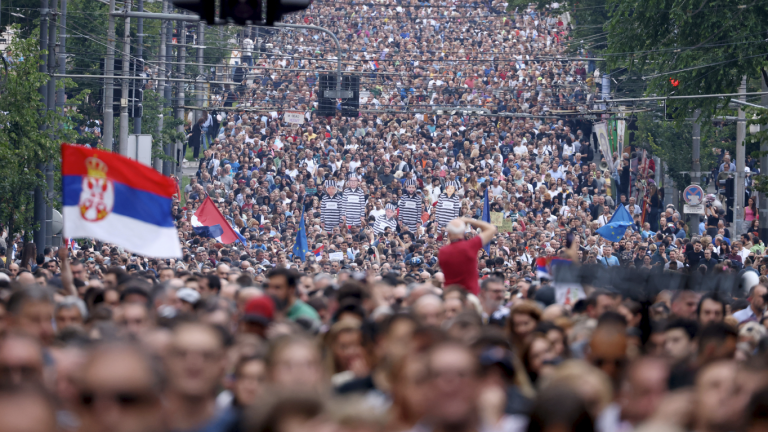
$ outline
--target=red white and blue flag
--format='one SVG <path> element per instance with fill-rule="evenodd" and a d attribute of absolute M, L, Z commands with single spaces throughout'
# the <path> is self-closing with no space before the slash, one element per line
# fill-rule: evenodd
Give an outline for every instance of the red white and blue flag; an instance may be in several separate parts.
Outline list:
<path fill-rule="evenodd" d="M 214 238 L 224 244 L 229 244 L 240 240 L 245 246 L 246 242 L 244 237 L 230 225 L 210 198 L 211 197 L 207 197 L 193 215 L 191 221 L 195 234 L 200 236 Z"/>
<path fill-rule="evenodd" d="M 369 61 L 370 66 L 375 70 L 377 70 L 379 67 L 378 61 L 374 61 Z"/>
<path fill-rule="evenodd" d="M 320 247 L 314 250 L 313 249 L 313 254 L 315 255 L 317 259 L 320 259 L 322 257 L 322 253 L 324 248 L 324 245 L 321 245 Z"/>
<path fill-rule="evenodd" d="M 171 213 L 172 197 L 178 190 L 173 180 L 138 162 L 114 153 L 68 144 L 62 144 L 63 228 L 64 236 L 70 238 L 94 238 L 123 247 L 135 253 L 150 257 L 163 258 L 182 258 L 177 230 Z"/>

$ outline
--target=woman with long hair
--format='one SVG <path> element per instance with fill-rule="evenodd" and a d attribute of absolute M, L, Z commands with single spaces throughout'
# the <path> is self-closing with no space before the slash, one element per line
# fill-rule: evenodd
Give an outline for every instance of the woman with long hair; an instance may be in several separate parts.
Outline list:
<path fill-rule="evenodd" d="M 523 353 L 528 338 L 534 331 L 541 318 L 542 310 L 532 301 L 526 300 L 517 303 L 511 308 L 506 325 L 506 331 L 512 345 L 515 349 L 517 353 Z"/>
<path fill-rule="evenodd" d="M 759 214 L 756 208 L 756 202 L 753 197 L 749 197 L 748 202 L 744 209 L 745 213 L 744 215 L 745 221 L 750 222 L 759 219 Z"/>
<path fill-rule="evenodd" d="M 650 211 L 648 222 L 650 223 L 651 231 L 656 232 L 659 230 L 659 216 L 663 210 L 664 202 L 664 193 L 663 189 L 659 189 L 654 183 L 649 186 L 648 194 L 645 199 Z"/>
<path fill-rule="evenodd" d="M 26 243 L 23 247 L 21 257 L 21 259 L 19 263 L 19 267 L 31 271 L 36 265 L 36 260 L 37 254 L 36 245 L 33 243 Z"/>
<path fill-rule="evenodd" d="M 369 372 L 368 363 L 362 343 L 361 324 L 357 319 L 346 318 L 332 325 L 324 339 L 324 350 L 326 373 L 331 379 L 332 384 L 337 386 L 353 378 L 365 376 Z"/>

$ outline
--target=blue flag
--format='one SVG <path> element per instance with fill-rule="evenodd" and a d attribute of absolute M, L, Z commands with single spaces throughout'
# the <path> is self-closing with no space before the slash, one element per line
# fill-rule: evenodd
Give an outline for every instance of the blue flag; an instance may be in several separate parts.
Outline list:
<path fill-rule="evenodd" d="M 625 207 L 621 203 L 608 223 L 602 227 L 598 228 L 596 232 L 610 242 L 618 242 L 625 234 L 627 227 L 635 224 L 632 217 Z"/>
<path fill-rule="evenodd" d="M 223 233 L 223 228 L 218 224 L 210 226 L 203 226 L 193 227 L 194 234 L 198 236 L 210 238 L 215 238 L 220 237 Z"/>
<path fill-rule="evenodd" d="M 300 219 L 299 228 L 296 234 L 296 239 L 292 251 L 294 255 L 299 257 L 303 263 L 306 259 L 306 255 L 309 251 L 307 238 L 305 226 L 304 213 L 303 208 Z"/>
<path fill-rule="evenodd" d="M 484 193 L 484 200 L 482 217 L 482 221 L 490 223 L 491 219 L 490 218 L 490 209 L 488 193 L 488 187 L 486 187 Z M 486 253 L 490 254 L 490 242 L 483 247 Z"/>
<path fill-rule="evenodd" d="M 239 230 L 235 227 L 237 226 L 233 226 L 233 230 L 235 233 L 238 239 L 244 246 L 249 247 L 248 242 L 242 234 L 240 234 Z"/>

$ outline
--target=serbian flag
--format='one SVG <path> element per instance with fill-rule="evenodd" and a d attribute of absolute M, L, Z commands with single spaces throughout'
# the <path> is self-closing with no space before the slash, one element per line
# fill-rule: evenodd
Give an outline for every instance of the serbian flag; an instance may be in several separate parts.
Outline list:
<path fill-rule="evenodd" d="M 552 258 L 540 257 L 536 259 L 536 276 L 541 279 L 551 279 L 551 276 L 549 272 L 549 265 Z"/>
<path fill-rule="evenodd" d="M 313 254 L 315 255 L 317 259 L 319 259 L 321 258 L 324 247 L 324 245 L 321 245 L 320 247 L 314 250 L 313 249 Z"/>
<path fill-rule="evenodd" d="M 114 153 L 68 144 L 62 144 L 63 231 L 66 238 L 94 238 L 123 247 L 135 253 L 149 257 L 164 258 L 182 258 L 177 230 L 171 213 L 172 197 L 177 191 L 175 182 L 149 167 L 126 157 Z"/>
<path fill-rule="evenodd" d="M 375 70 L 377 70 L 379 67 L 378 61 L 374 61 L 369 61 L 370 66 Z"/>
<path fill-rule="evenodd" d="M 230 225 L 210 198 L 207 196 L 198 209 L 197 209 L 192 217 L 191 224 L 196 235 L 213 238 L 225 244 L 229 244 L 239 240 L 244 244 L 246 244 L 244 237 Z"/>

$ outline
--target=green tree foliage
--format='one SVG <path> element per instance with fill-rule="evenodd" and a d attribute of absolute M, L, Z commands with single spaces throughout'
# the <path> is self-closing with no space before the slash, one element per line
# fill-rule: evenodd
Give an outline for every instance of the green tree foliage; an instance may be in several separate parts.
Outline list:
<path fill-rule="evenodd" d="M 691 178 L 689 174 L 682 174 L 691 170 L 693 157 L 692 152 L 692 124 L 678 124 L 674 122 L 662 120 L 650 113 L 640 113 L 638 117 L 638 130 L 635 135 L 639 146 L 648 150 L 654 155 L 663 160 L 666 165 L 666 173 L 673 181 L 677 189 L 682 190 L 691 184 Z M 711 125 L 707 126 L 702 126 L 700 152 L 700 160 L 701 170 L 707 172 L 712 170 L 717 160 L 716 149 L 734 151 L 735 127 L 732 123 L 721 127 Z"/>
<path fill-rule="evenodd" d="M 47 111 L 38 89 L 48 81 L 48 74 L 38 72 L 42 52 L 37 48 L 37 38 L 17 39 L 11 45 L 13 56 L 10 62 L 4 60 L 0 72 L 0 158 L 3 162 L 0 166 L 0 224 L 8 230 L 9 234 L 28 233 L 34 228 L 32 191 L 38 186 L 45 187 L 44 175 L 35 167 L 53 160 L 57 165 L 60 159 L 59 146 L 60 142 L 74 142 L 77 134 L 72 128 L 73 121 L 78 121 L 78 115 L 70 112 L 68 118 L 53 111 Z M 80 98 L 71 99 L 67 102 L 76 105 L 82 103 L 83 93 Z M 56 203 L 60 197 L 51 197 Z M 75 85 L 69 81 L 68 86 Z"/>
<path fill-rule="evenodd" d="M 610 19 L 607 23 L 609 67 L 626 67 L 632 76 L 647 77 L 647 93 L 659 95 L 683 95 L 736 93 L 743 75 L 755 76 L 766 63 L 765 24 L 768 19 L 768 9 L 760 1 L 746 2 L 738 0 L 607 0 Z M 715 98 L 674 100 L 669 102 L 668 109 L 680 124 L 696 107 L 701 109 L 704 122 L 721 113 L 727 105 L 723 100 Z M 670 80 L 678 83 L 676 88 Z"/>
<path fill-rule="evenodd" d="M 152 90 L 146 90 L 144 93 L 144 103 L 143 101 L 144 113 L 142 119 L 142 133 L 147 134 L 151 134 L 153 138 L 153 158 L 157 158 L 166 159 L 163 148 L 163 143 L 167 143 L 179 141 L 183 141 L 185 137 L 184 133 L 177 132 L 177 126 L 182 125 L 183 121 L 174 117 L 171 108 L 164 108 L 163 106 L 166 101 L 156 92 Z M 158 127 L 161 114 L 163 118 L 163 126 L 162 131 L 158 131 Z"/>

